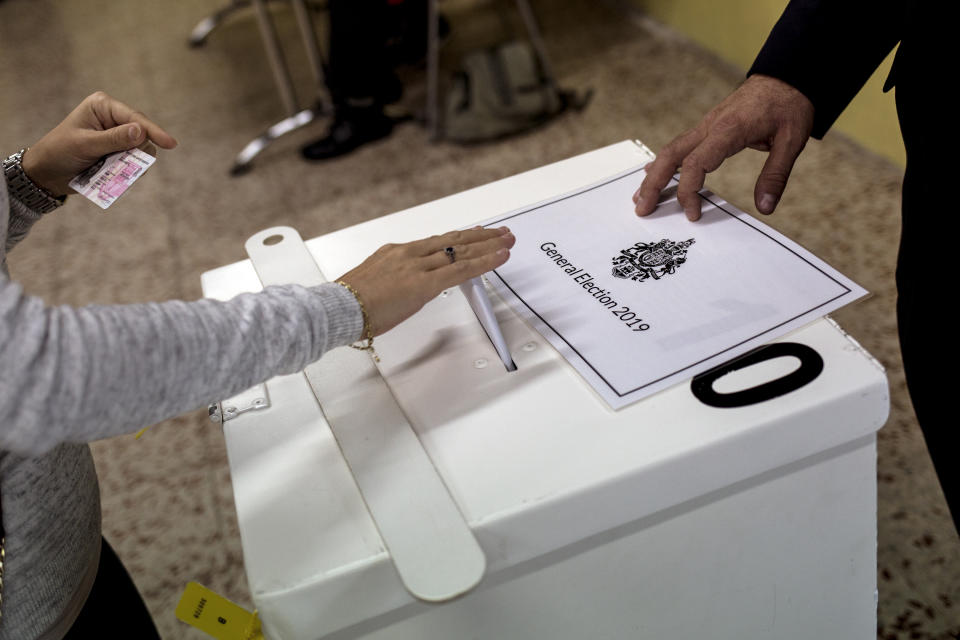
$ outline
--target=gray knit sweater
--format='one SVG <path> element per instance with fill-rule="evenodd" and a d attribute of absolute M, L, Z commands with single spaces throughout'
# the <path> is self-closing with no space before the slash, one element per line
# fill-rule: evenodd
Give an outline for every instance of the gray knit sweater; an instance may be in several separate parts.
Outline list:
<path fill-rule="evenodd" d="M 357 340 L 362 332 L 362 314 L 354 297 L 339 285 L 269 287 L 261 293 L 240 295 L 227 302 L 208 300 L 115 306 L 49 307 L 9 279 L 5 254 L 24 237 L 39 215 L 8 195 L 5 182 L 0 182 L 0 494 L 7 538 L 0 640 L 60 639 L 70 627 L 86 599 L 95 576 L 100 546 L 99 488 L 87 442 L 130 432 L 240 392 L 275 375 L 298 371 L 330 349 Z"/>

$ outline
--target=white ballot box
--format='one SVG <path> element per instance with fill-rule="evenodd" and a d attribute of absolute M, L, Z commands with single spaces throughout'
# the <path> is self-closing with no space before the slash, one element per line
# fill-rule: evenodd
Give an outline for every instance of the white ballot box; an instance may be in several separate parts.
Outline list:
<path fill-rule="evenodd" d="M 248 580 L 267 637 L 273 640 L 361 639 L 370 640 L 610 640 L 873 639 L 876 627 L 876 432 L 887 419 L 889 396 L 883 368 L 832 321 L 820 318 L 750 355 L 757 363 L 723 376 L 720 369 L 680 383 L 614 411 L 552 346 L 497 295 L 492 304 L 517 369 L 508 373 L 458 288 L 431 301 L 414 317 L 375 341 L 381 362 L 361 373 L 349 368 L 331 377 L 335 398 L 321 406 L 304 374 L 279 377 L 222 404 L 227 446 Z M 477 223 L 641 164 L 651 156 L 641 144 L 624 142 L 305 242 L 325 278 L 334 280 L 386 242 L 401 242 Z M 481 550 L 480 581 L 453 598 L 417 598 L 399 558 L 433 524 L 415 515 L 428 494 L 412 488 L 395 447 L 366 391 L 380 376 L 406 428 Z M 205 295 L 222 299 L 261 288 L 264 272 L 246 260 L 202 274 Z M 463 559 L 440 544 L 425 573 L 458 572 Z M 347 462 L 358 444 L 367 446 L 364 463 Z M 367 354 L 345 348 L 340 351 L 369 360 Z M 351 423 L 330 429 L 344 415 Z"/>

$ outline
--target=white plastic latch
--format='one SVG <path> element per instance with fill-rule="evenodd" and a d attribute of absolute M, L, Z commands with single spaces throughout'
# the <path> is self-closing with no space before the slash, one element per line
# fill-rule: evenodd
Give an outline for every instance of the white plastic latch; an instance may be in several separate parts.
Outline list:
<path fill-rule="evenodd" d="M 218 423 L 229 421 L 244 413 L 251 411 L 262 410 L 270 407 L 270 400 L 266 384 L 258 384 L 235 396 L 217 403 L 210 404 L 208 411 L 211 421 Z"/>
<path fill-rule="evenodd" d="M 416 598 L 430 602 L 443 602 L 457 597 L 477 586 L 486 571 L 486 558 L 444 482 L 369 354 L 355 349 L 343 348 L 331 350 L 304 371 L 376 526 L 405 588 Z M 250 237 L 245 246 L 263 285 L 299 284 L 312 287 L 327 282 L 297 231 L 289 227 L 273 227 Z"/>

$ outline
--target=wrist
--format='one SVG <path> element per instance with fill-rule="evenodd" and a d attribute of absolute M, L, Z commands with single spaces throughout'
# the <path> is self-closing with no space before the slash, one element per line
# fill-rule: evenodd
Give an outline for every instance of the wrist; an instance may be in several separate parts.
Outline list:
<path fill-rule="evenodd" d="M 335 283 L 340 286 L 351 294 L 356 300 L 362 315 L 363 327 L 360 340 L 360 344 L 351 344 L 350 346 L 355 349 L 369 351 L 371 355 L 376 362 L 381 361 L 373 346 L 374 338 L 374 329 L 369 316 L 366 306 L 358 293 L 352 286 L 341 279 Z"/>
<path fill-rule="evenodd" d="M 48 193 L 53 197 L 64 197 L 67 193 L 55 187 L 55 181 L 48 177 L 42 169 L 43 165 L 41 154 L 33 147 L 24 148 L 21 160 L 21 164 L 23 172 L 34 184 Z"/>
<path fill-rule="evenodd" d="M 47 213 L 62 205 L 65 199 L 65 194 L 57 195 L 51 192 L 33 180 L 24 169 L 22 162 L 26 150 L 22 149 L 3 160 L 2 167 L 8 190 L 12 196 L 30 209 L 42 214 Z"/>

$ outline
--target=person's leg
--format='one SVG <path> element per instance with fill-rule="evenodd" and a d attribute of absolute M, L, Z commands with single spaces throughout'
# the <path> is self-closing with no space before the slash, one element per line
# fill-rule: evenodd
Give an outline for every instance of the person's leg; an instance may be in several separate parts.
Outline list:
<path fill-rule="evenodd" d="M 898 299 L 897 304 L 899 336 L 906 378 L 914 409 L 955 525 L 960 533 L 960 465 L 956 462 L 960 448 L 960 423 L 955 410 L 956 392 L 954 385 L 959 356 L 957 328 L 953 312 L 948 310 L 952 298 L 956 297 L 956 282 L 950 274 L 956 270 L 951 250 L 937 241 L 937 237 L 954 238 L 953 234 L 945 231 L 941 236 L 931 215 L 935 212 L 929 185 L 922 175 L 909 168 L 905 177 L 903 203 L 905 221 L 897 274 Z M 928 223 L 919 229 L 921 219 Z"/>
<path fill-rule="evenodd" d="M 156 627 L 137 589 L 122 563 L 108 543 L 103 538 L 97 576 L 86 603 L 64 640 L 87 640 L 91 638 L 110 638 L 114 637 L 135 638 L 139 640 L 161 640 Z"/>
<path fill-rule="evenodd" d="M 388 0 L 328 0 L 330 36 L 328 83 L 334 101 L 338 106 L 351 102 L 369 101 L 381 106 L 397 100 L 402 89 L 393 71 L 392 61 L 387 57 L 387 47 L 391 24 L 391 7 Z"/>
<path fill-rule="evenodd" d="M 946 55 L 946 43 L 950 41 L 929 34 L 929 19 L 921 24 L 917 20 L 912 26 L 923 30 L 908 32 L 901 46 L 896 65 L 896 90 L 897 108 L 907 152 L 907 166 L 903 189 L 903 219 L 897 273 L 899 334 L 907 382 L 914 408 L 955 525 L 960 532 L 960 467 L 956 460 L 960 450 L 960 421 L 956 414 L 954 381 L 960 353 L 957 324 L 949 307 L 956 297 L 957 260 L 953 246 L 960 228 L 960 223 L 950 186 L 954 181 L 951 155 L 953 151 L 944 136 L 943 126 L 950 126 L 952 105 L 943 94 L 943 85 L 935 75 L 937 56 Z"/>
<path fill-rule="evenodd" d="M 340 156 L 362 145 L 390 135 L 394 122 L 383 113 L 383 106 L 400 98 L 402 87 L 393 70 L 387 47 L 390 32 L 391 6 L 387 0 L 329 0 L 330 56 L 327 81 L 334 104 L 334 119 L 326 136 L 304 147 L 301 152 L 307 159 L 318 160 Z"/>

